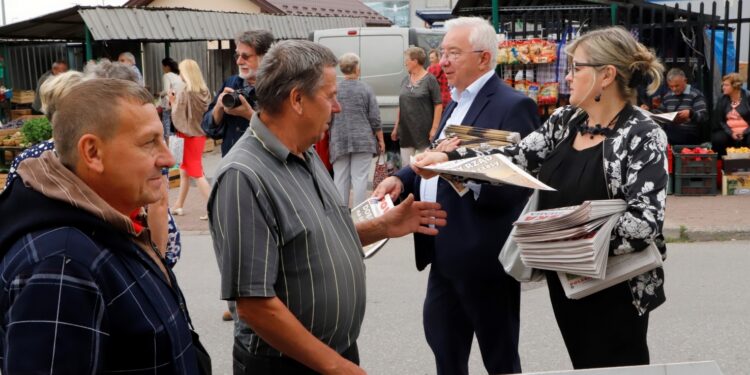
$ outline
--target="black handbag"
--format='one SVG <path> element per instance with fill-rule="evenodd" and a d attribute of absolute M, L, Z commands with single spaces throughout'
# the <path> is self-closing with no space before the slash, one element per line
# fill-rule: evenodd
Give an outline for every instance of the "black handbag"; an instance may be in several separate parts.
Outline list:
<path fill-rule="evenodd" d="M 211 375 L 212 373 L 211 361 L 210 356 L 205 348 L 200 341 L 199 336 L 192 328 L 191 330 L 192 342 L 195 349 L 195 354 L 200 375 Z"/>

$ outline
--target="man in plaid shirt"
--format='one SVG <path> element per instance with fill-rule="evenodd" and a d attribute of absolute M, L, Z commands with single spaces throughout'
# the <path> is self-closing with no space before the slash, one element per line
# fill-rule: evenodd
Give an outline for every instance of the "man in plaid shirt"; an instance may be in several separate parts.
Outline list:
<path fill-rule="evenodd" d="M 0 215 L 6 218 L 0 237 L 0 315 L 0 349 L 3 374 L 89 374 L 111 372 L 134 374 L 200 374 L 198 357 L 204 366 L 209 361 L 206 352 L 194 344 L 189 314 L 175 277 L 150 239 L 141 207 L 160 199 L 162 186 L 161 169 L 175 163 L 163 139 L 163 129 L 149 92 L 134 82 L 114 79 L 93 79 L 79 84 L 56 103 L 54 138 L 56 149 L 20 163 L 17 178 L 0 196 Z"/>

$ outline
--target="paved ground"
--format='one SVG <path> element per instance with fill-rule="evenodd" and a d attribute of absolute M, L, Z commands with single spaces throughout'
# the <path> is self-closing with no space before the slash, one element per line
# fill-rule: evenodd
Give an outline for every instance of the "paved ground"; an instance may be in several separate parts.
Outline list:
<path fill-rule="evenodd" d="M 747 316 L 750 309 L 750 275 L 746 267 L 750 262 L 750 241 L 729 241 L 704 243 L 677 243 L 669 245 L 669 257 L 666 263 L 666 287 L 668 301 L 651 315 L 649 338 L 652 363 L 668 363 L 707 360 L 716 360 L 725 375 L 750 374 L 750 357 L 746 354 L 750 341 L 750 324 Z M 371 374 L 403 374 L 414 375 L 435 373 L 432 355 L 424 340 L 421 322 L 421 311 L 427 273 L 415 271 L 411 239 L 407 237 L 390 241 L 378 255 L 367 261 L 368 303 L 366 317 L 359 342 L 363 366 Z M 214 374 L 231 374 L 231 346 L 232 324 L 219 321 L 226 304 L 218 300 L 219 276 L 209 237 L 205 235 L 184 236 L 184 255 L 175 269 L 186 296 L 194 322 L 213 359 Z M 524 288 L 522 299 L 521 355 L 523 368 L 527 372 L 571 369 L 562 340 L 555 324 L 545 285 L 538 283 Z M 484 374 L 481 358 L 475 345 L 470 364 L 470 374 Z"/>
<path fill-rule="evenodd" d="M 669 195 L 667 202 L 667 210 L 664 231 L 668 238 L 679 238 L 682 230 L 682 237 L 695 241 L 706 241 L 740 239 L 750 240 L 750 196 L 712 196 L 690 197 Z M 185 207 L 186 216 L 177 218 L 177 224 L 182 231 L 189 233 L 207 233 L 208 227 L 206 222 L 197 219 L 204 213 L 206 203 L 202 198 L 195 187 L 191 187 Z M 204 165 L 207 176 L 211 179 L 214 169 L 221 157 L 218 148 L 212 152 L 204 155 Z M 170 190 L 170 202 L 176 202 L 178 188 Z"/>

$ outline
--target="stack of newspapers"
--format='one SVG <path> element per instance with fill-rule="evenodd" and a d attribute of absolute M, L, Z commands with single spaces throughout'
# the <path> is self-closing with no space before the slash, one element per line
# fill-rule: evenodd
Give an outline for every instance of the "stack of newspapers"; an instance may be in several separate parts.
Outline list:
<path fill-rule="evenodd" d="M 471 148 L 475 148 L 489 146 L 499 147 L 519 143 L 521 138 L 519 133 L 500 130 L 475 127 L 463 125 L 447 125 L 445 129 L 445 135 L 448 137 L 458 137 L 461 141 L 461 146 Z"/>
<path fill-rule="evenodd" d="M 661 265 L 661 254 L 653 244 L 643 251 L 617 256 L 609 257 L 610 238 L 612 231 L 626 208 L 626 203 L 621 199 L 587 201 L 577 206 L 531 212 L 522 215 L 515 224 L 516 229 L 513 237 L 520 249 L 521 261 L 528 267 L 546 270 L 557 271 L 562 285 L 568 298 L 579 299 L 657 267 Z"/>

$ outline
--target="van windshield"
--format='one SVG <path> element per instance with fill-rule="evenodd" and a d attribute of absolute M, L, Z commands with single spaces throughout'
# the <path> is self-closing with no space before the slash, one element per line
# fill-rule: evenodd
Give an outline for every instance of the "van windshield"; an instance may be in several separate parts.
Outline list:
<path fill-rule="evenodd" d="M 444 35 L 443 33 L 417 33 L 416 35 L 417 41 L 416 45 L 428 51 L 432 49 L 439 49 L 440 44 Z"/>

